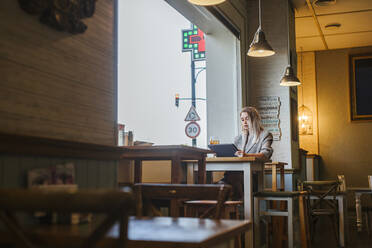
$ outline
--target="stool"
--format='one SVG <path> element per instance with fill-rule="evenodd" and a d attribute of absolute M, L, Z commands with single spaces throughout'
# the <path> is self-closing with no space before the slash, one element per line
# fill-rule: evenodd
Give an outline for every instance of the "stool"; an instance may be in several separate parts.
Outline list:
<path fill-rule="evenodd" d="M 255 247 L 260 247 L 260 238 L 258 230 L 260 230 L 259 226 L 260 224 L 260 216 L 286 216 L 288 220 L 287 222 L 288 236 L 287 238 L 288 242 L 288 247 L 292 248 L 294 243 L 293 227 L 294 207 L 294 200 L 297 200 L 300 192 L 279 191 L 273 192 L 275 191 L 264 191 L 258 192 L 254 195 L 254 221 L 255 243 Z M 263 212 L 260 208 L 260 201 L 283 201 L 287 202 L 287 210 L 277 209 L 267 209 Z"/>
<path fill-rule="evenodd" d="M 284 171 L 284 166 L 288 164 L 287 163 L 281 162 L 268 162 L 266 163 L 265 164 L 265 171 L 271 170 L 272 180 L 272 186 L 271 190 L 274 191 L 275 191 L 279 190 L 284 191 L 285 186 Z M 277 170 L 279 170 L 280 176 L 280 186 L 278 189 L 277 180 Z M 265 176 L 264 178 L 264 187 L 265 185 Z M 265 190 L 267 189 L 266 187 Z"/>

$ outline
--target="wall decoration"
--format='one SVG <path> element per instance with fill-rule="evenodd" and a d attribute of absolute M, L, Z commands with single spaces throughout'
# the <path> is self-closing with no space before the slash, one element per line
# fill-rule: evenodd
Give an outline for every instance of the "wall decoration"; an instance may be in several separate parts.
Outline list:
<path fill-rule="evenodd" d="M 281 139 L 280 118 L 279 120 L 280 108 L 280 104 L 281 106 L 280 100 L 278 96 L 262 96 L 257 99 L 258 104 L 257 109 L 259 112 L 261 116 L 262 122 L 263 127 L 269 132 L 271 132 L 275 141 L 279 141 Z"/>
<path fill-rule="evenodd" d="M 66 31 L 75 34 L 84 33 L 87 27 L 80 19 L 93 16 L 95 10 L 95 6 L 96 0 L 18 0 L 20 7 L 26 12 L 33 15 L 40 15 L 40 22 L 60 31 Z"/>
<path fill-rule="evenodd" d="M 366 55 L 350 55 L 350 91 L 351 119 L 352 121 L 363 120 L 372 120 L 372 62 L 372 54 Z"/>

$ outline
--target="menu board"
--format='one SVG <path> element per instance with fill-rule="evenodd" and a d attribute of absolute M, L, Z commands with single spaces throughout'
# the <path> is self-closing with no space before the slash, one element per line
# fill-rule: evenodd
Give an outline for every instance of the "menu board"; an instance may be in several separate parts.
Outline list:
<path fill-rule="evenodd" d="M 275 141 L 279 141 L 281 139 L 280 118 L 279 120 L 280 108 L 280 98 L 277 96 L 262 96 L 257 98 L 257 102 L 258 104 L 257 109 L 259 112 L 261 116 L 262 122 L 264 129 L 272 134 Z"/>

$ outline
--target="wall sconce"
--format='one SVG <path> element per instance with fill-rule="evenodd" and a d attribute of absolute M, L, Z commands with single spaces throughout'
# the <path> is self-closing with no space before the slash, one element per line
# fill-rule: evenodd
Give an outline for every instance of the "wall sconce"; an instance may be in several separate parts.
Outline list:
<path fill-rule="evenodd" d="M 299 109 L 298 115 L 299 123 L 299 134 L 302 135 L 312 135 L 313 133 L 313 114 L 311 110 L 307 107 L 304 105 L 302 105 Z"/>
<path fill-rule="evenodd" d="M 313 133 L 313 114 L 311 110 L 307 107 L 304 104 L 303 87 L 303 83 L 301 87 L 302 101 L 303 104 L 301 106 L 298 110 L 299 131 L 300 136 L 301 135 L 312 135 Z M 300 66 L 301 70 L 301 81 L 304 82 L 303 69 L 303 57 L 302 46 L 301 49 L 301 62 Z"/>

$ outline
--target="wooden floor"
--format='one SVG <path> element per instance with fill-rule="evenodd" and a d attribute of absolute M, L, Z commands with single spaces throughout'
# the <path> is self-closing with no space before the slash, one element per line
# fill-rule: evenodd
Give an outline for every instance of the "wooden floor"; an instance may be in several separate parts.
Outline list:
<path fill-rule="evenodd" d="M 349 236 L 347 238 L 348 241 L 346 247 L 351 248 L 372 248 L 372 232 L 369 236 L 365 227 L 362 232 L 358 233 L 356 229 L 356 217 L 354 211 L 348 211 L 348 225 L 347 232 Z M 320 228 L 319 232 L 317 232 L 315 237 L 314 242 L 312 247 L 321 248 L 329 248 L 338 247 L 332 230 L 331 224 L 327 221 L 324 221 L 318 224 Z M 370 224 L 371 226 L 372 217 L 370 220 Z"/>

